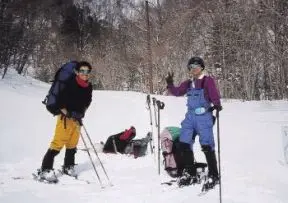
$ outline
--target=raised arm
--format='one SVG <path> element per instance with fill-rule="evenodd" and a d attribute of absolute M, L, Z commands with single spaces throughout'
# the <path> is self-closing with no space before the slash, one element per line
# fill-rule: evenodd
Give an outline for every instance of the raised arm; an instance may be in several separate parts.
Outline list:
<path fill-rule="evenodd" d="M 187 80 L 183 82 L 178 86 L 174 86 L 174 84 L 169 84 L 168 83 L 167 88 L 169 92 L 169 93 L 175 96 L 182 96 L 186 94 L 190 86 L 191 82 L 190 80 Z"/>

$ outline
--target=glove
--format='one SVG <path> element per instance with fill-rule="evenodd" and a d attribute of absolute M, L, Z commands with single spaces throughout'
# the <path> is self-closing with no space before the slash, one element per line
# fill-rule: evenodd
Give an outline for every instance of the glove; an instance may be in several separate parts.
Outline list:
<path fill-rule="evenodd" d="M 174 73 L 172 72 L 170 72 L 172 73 L 168 72 L 168 76 L 165 78 L 167 85 L 173 85 L 174 80 L 173 82 Z"/>
<path fill-rule="evenodd" d="M 79 122 L 80 126 L 82 123 L 82 119 L 84 116 L 84 114 L 82 113 L 77 112 L 73 111 L 71 112 L 67 112 L 66 117 L 69 118 L 73 119 Z"/>
<path fill-rule="evenodd" d="M 219 112 L 224 108 L 220 105 L 214 105 L 214 106 L 209 108 L 208 111 L 212 112 L 213 110 L 217 110 L 215 111 Z"/>
<path fill-rule="evenodd" d="M 214 109 L 218 112 L 219 112 L 224 108 L 220 105 L 214 105 Z"/>

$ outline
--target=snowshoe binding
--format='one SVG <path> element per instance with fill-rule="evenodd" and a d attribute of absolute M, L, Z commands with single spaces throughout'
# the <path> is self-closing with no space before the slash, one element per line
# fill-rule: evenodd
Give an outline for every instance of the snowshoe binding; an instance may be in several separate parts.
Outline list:
<path fill-rule="evenodd" d="M 58 181 L 59 181 L 55 172 L 53 169 L 48 169 L 41 171 L 43 170 L 39 169 L 38 168 L 37 173 L 33 173 L 32 176 L 33 174 L 34 179 L 40 182 L 51 183 L 58 183 Z"/>
<path fill-rule="evenodd" d="M 184 169 L 182 176 L 178 178 L 177 182 L 179 187 L 182 187 L 190 185 L 195 184 L 198 182 L 197 177 L 198 176 L 192 176 L 185 170 Z"/>
<path fill-rule="evenodd" d="M 206 192 L 212 189 L 218 184 L 219 184 L 219 177 L 208 177 L 205 181 L 202 187 L 202 192 Z"/>
<path fill-rule="evenodd" d="M 62 169 L 62 173 L 75 178 L 76 180 L 78 177 L 78 175 L 75 169 L 75 165 L 70 165 L 72 166 L 63 166 Z"/>

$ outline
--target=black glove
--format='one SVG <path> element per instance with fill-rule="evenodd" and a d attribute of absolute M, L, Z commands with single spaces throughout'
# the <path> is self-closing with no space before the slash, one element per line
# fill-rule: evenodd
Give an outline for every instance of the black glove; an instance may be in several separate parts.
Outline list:
<path fill-rule="evenodd" d="M 73 112 L 68 112 L 66 115 L 67 118 L 70 118 L 75 120 L 79 122 L 80 126 L 82 123 L 82 119 L 84 116 L 84 114 L 82 113 L 78 113 L 80 112 L 71 111 Z"/>
<path fill-rule="evenodd" d="M 217 110 L 215 111 L 219 112 L 224 108 L 220 105 L 215 105 L 211 107 L 207 110 L 211 112 L 214 110 Z"/>
<path fill-rule="evenodd" d="M 220 105 L 214 105 L 214 109 L 218 112 L 219 112 L 224 108 Z"/>
<path fill-rule="evenodd" d="M 174 80 L 173 82 L 174 73 L 172 72 L 170 72 L 172 73 L 168 72 L 168 76 L 165 78 L 167 85 L 173 85 Z"/>

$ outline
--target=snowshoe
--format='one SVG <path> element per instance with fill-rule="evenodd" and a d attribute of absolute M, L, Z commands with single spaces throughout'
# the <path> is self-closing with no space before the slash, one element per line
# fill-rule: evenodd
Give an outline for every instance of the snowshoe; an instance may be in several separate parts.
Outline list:
<path fill-rule="evenodd" d="M 56 175 L 54 170 L 52 169 L 47 169 L 42 171 L 41 169 L 38 169 L 36 175 L 35 173 L 31 174 L 34 176 L 34 179 L 40 182 L 54 183 L 58 183 L 58 179 Z"/>
<path fill-rule="evenodd" d="M 182 175 L 177 181 L 179 187 L 187 186 L 189 185 L 198 183 L 197 177 L 196 176 L 192 176 L 185 170 L 184 170 Z"/>
<path fill-rule="evenodd" d="M 192 185 L 197 183 L 197 178 L 195 177 L 189 176 L 191 177 L 183 177 L 179 178 L 179 180 L 177 182 L 179 187 L 182 187 Z"/>
<path fill-rule="evenodd" d="M 78 175 L 76 171 L 74 166 L 76 165 L 72 165 L 70 166 L 63 166 L 62 169 L 62 173 L 72 177 L 75 177 L 77 180 L 78 176 Z"/>
<path fill-rule="evenodd" d="M 219 184 L 219 178 L 217 177 L 208 177 L 206 181 L 204 183 L 202 187 L 202 192 L 204 192 L 214 188 L 215 186 L 215 185 Z"/>

